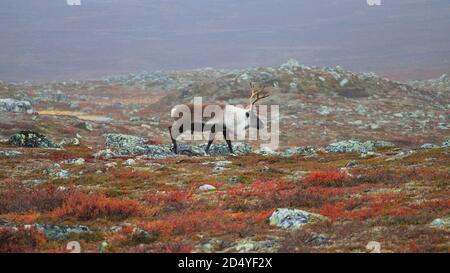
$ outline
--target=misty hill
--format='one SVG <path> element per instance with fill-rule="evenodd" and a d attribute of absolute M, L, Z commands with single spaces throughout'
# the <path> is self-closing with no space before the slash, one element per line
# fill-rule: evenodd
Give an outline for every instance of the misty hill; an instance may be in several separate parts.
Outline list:
<path fill-rule="evenodd" d="M 94 78 L 109 74 L 126 73 L 130 71 L 188 69 L 210 66 L 220 68 L 237 68 L 275 65 L 293 57 L 308 65 L 329 66 L 341 65 L 354 71 L 374 71 L 381 75 L 399 79 L 426 78 L 450 72 L 450 38 L 447 34 L 450 23 L 448 0 L 412 0 L 383 1 L 381 7 L 369 7 L 364 0 L 317 1 L 223 0 L 207 1 L 157 0 L 151 1 L 137 0 L 121 1 L 105 0 L 83 0 L 81 6 L 70 7 L 63 1 L 4 0 L 0 5 L 0 35 L 2 42 L 0 49 L 0 79 L 10 81 L 32 80 L 41 82 L 56 79 L 79 79 Z"/>
<path fill-rule="evenodd" d="M 57 139 L 68 138 L 81 134 L 86 142 L 92 145 L 103 145 L 103 133 L 125 133 L 142 136 L 159 143 L 170 143 L 167 127 L 173 122 L 169 110 L 177 104 L 190 102 L 194 97 L 202 97 L 204 102 L 213 103 L 246 104 L 249 96 L 249 84 L 253 82 L 266 88 L 271 95 L 263 104 L 280 105 L 280 142 L 282 146 L 324 144 L 345 139 L 355 139 L 366 140 L 375 139 L 391 141 L 399 145 L 414 146 L 428 142 L 441 143 L 448 134 L 449 127 L 448 110 L 450 83 L 446 74 L 435 80 L 413 82 L 409 84 L 390 80 L 371 72 L 355 73 L 340 67 L 310 67 L 291 59 L 280 66 L 239 69 L 204 69 L 164 72 L 144 72 L 105 77 L 99 80 L 50 82 L 42 85 L 2 83 L 0 87 L 0 98 L 25 101 L 4 107 L 6 109 L 25 109 L 28 114 L 3 112 L 0 122 L 3 138 L 20 129 L 38 131 Z M 85 131 L 82 122 L 87 122 L 95 130 Z M 36 110 L 38 115 L 32 114 Z"/>

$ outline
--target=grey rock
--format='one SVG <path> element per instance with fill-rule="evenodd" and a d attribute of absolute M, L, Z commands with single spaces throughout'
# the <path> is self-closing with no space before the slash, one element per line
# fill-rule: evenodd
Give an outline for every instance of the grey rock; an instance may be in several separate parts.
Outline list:
<path fill-rule="evenodd" d="M 286 157 L 290 157 L 294 155 L 301 154 L 307 152 L 314 152 L 316 149 L 316 147 L 312 146 L 305 146 L 303 147 L 290 147 L 281 153 L 281 156 Z"/>
<path fill-rule="evenodd" d="M 125 162 L 126 165 L 131 166 L 136 164 L 136 161 L 133 159 L 127 159 Z"/>
<path fill-rule="evenodd" d="M 309 153 L 304 156 L 305 159 L 318 158 L 320 155 L 318 153 L 314 152 L 310 153 Z"/>
<path fill-rule="evenodd" d="M 43 232 L 47 239 L 52 240 L 62 240 L 66 239 L 69 235 L 74 234 L 78 234 L 89 233 L 91 232 L 89 228 L 85 226 L 81 225 L 73 226 L 63 226 L 44 224 L 36 224 L 35 227 L 42 232 Z"/>
<path fill-rule="evenodd" d="M 70 176 L 70 172 L 66 170 L 61 170 L 57 172 L 52 176 L 54 176 L 58 178 L 68 179 Z"/>
<path fill-rule="evenodd" d="M 141 118 L 137 116 L 133 116 L 135 117 L 130 117 L 130 121 L 133 122 L 140 122 L 141 120 Z"/>
<path fill-rule="evenodd" d="M 308 223 L 321 221 L 327 218 L 323 216 L 318 214 L 311 213 L 306 211 L 295 209 L 282 208 L 278 208 L 269 218 L 270 225 L 274 225 L 284 229 L 296 229 Z"/>
<path fill-rule="evenodd" d="M 434 144 L 430 143 L 426 143 L 420 146 L 421 149 L 429 149 L 438 148 L 441 146 Z"/>
<path fill-rule="evenodd" d="M 239 176 L 233 176 L 228 179 L 228 183 L 232 185 L 235 185 L 240 183 L 241 179 Z"/>
<path fill-rule="evenodd" d="M 150 117 L 148 120 L 151 125 L 156 125 L 154 126 L 160 125 L 160 120 L 156 117 Z"/>
<path fill-rule="evenodd" d="M 365 115 L 367 112 L 368 111 L 366 107 L 362 105 L 358 105 L 356 109 L 356 112 L 360 115 Z"/>
<path fill-rule="evenodd" d="M 405 151 L 401 151 L 396 154 L 393 156 L 386 159 L 385 161 L 391 161 L 400 160 L 405 158 L 415 153 L 415 151 L 411 150 L 407 150 Z"/>
<path fill-rule="evenodd" d="M 367 153 L 368 151 L 372 151 L 381 148 L 391 147 L 395 147 L 395 144 L 391 143 L 392 142 L 380 141 L 370 141 L 362 142 L 354 140 L 344 140 L 346 141 L 342 141 L 335 143 L 329 144 L 326 148 L 327 153 L 328 152 L 345 153 L 353 152 L 362 153 Z"/>
<path fill-rule="evenodd" d="M 221 172 L 226 170 L 228 169 L 220 166 L 217 166 L 213 168 L 212 171 L 215 172 Z"/>
<path fill-rule="evenodd" d="M 28 113 L 32 113 L 36 112 L 32 109 L 31 103 L 28 101 L 22 101 L 9 98 L 5 99 L 0 99 L 0 112 L 7 112 Z"/>
<path fill-rule="evenodd" d="M 430 224 L 433 227 L 437 228 L 450 229 L 450 217 L 447 217 L 443 218 L 438 218 L 433 220 Z"/>
<path fill-rule="evenodd" d="M 239 155 L 243 155 L 248 154 L 252 152 L 252 146 L 246 143 L 240 142 L 233 142 L 232 145 L 234 154 Z M 225 156 L 230 154 L 229 153 L 228 147 L 226 143 L 222 143 L 218 144 L 212 144 L 209 150 L 210 155 L 221 155 Z M 203 149 L 206 148 L 207 143 L 203 144 L 197 145 Z"/>
<path fill-rule="evenodd" d="M 110 159 L 117 156 L 111 149 L 104 149 L 106 150 L 101 150 L 91 155 L 95 158 L 101 158 Z"/>
<path fill-rule="evenodd" d="M 93 131 L 93 128 L 91 123 L 86 121 L 83 121 L 79 123 L 76 126 L 76 127 L 90 132 Z"/>
<path fill-rule="evenodd" d="M 254 152 L 257 154 L 258 154 L 266 156 L 270 156 L 279 155 L 279 153 L 275 151 L 268 147 L 262 147 L 262 148 Z"/>
<path fill-rule="evenodd" d="M 341 88 L 342 87 L 345 87 L 349 82 L 349 80 L 345 78 L 346 79 L 341 80 L 339 84 Z"/>
<path fill-rule="evenodd" d="M 109 162 L 105 164 L 105 167 L 109 168 L 113 168 L 118 165 L 117 164 L 116 162 L 115 162 Z"/>
<path fill-rule="evenodd" d="M 11 157 L 18 156 L 22 154 L 20 151 L 11 150 L 7 149 L 9 150 L 0 150 L 0 157 Z"/>
<path fill-rule="evenodd" d="M 44 135 L 36 132 L 30 131 L 22 131 L 17 133 L 16 133 L 11 136 L 8 141 L 9 144 L 21 147 L 36 148 L 45 148 L 56 149 L 61 148 L 59 145 L 55 144 Z"/>
<path fill-rule="evenodd" d="M 80 142 L 78 138 L 64 138 L 59 144 L 60 146 L 64 146 L 69 145 L 76 146 L 80 145 Z"/>
<path fill-rule="evenodd" d="M 347 167 L 353 167 L 357 165 L 358 165 L 358 161 L 356 160 L 351 160 L 344 166 Z"/>
<path fill-rule="evenodd" d="M 216 190 L 216 186 L 215 188 L 214 186 L 207 184 L 200 186 L 198 189 L 202 191 L 211 191 Z"/>
<path fill-rule="evenodd" d="M 333 111 L 334 113 L 334 109 L 330 107 L 324 105 L 322 106 L 321 106 L 315 111 L 319 114 L 323 116 L 326 116 L 332 113 Z"/>
<path fill-rule="evenodd" d="M 76 159 L 71 159 L 65 160 L 60 163 L 64 164 L 79 165 L 81 165 L 85 164 L 85 159 L 83 158 L 74 158 Z"/>
<path fill-rule="evenodd" d="M 147 140 L 144 138 L 137 136 L 121 134 L 106 134 L 104 135 L 105 139 L 105 146 L 108 147 L 121 149 L 119 148 L 130 148 L 134 146 L 140 146 L 144 144 Z"/>
<path fill-rule="evenodd" d="M 450 146 L 450 139 L 445 140 L 442 144 L 442 147 L 445 148 L 449 148 Z"/>
<path fill-rule="evenodd" d="M 280 66 L 281 71 L 282 70 L 286 70 L 290 71 L 296 68 L 297 68 L 301 67 L 300 63 L 296 60 L 294 59 L 290 59 L 285 63 Z"/>

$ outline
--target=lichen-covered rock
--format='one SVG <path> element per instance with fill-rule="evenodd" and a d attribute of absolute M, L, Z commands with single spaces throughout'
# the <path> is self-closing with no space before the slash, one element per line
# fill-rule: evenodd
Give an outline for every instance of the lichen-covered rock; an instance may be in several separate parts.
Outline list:
<path fill-rule="evenodd" d="M 202 191 L 211 191 L 216 190 L 216 186 L 215 188 L 214 186 L 207 184 L 200 186 L 198 189 Z"/>
<path fill-rule="evenodd" d="M 94 130 L 93 129 L 92 124 L 86 121 L 83 121 L 79 123 L 76 126 L 76 127 L 90 132 Z"/>
<path fill-rule="evenodd" d="M 178 144 L 177 146 L 178 150 L 178 154 L 192 156 L 204 156 L 206 155 L 205 150 L 206 146 L 194 145 L 193 146 L 184 144 Z"/>
<path fill-rule="evenodd" d="M 295 69 L 296 68 L 301 67 L 300 63 L 296 60 L 294 59 L 290 59 L 285 63 L 280 66 L 281 71 L 282 70 L 286 70 L 290 71 Z"/>
<path fill-rule="evenodd" d="M 85 226 L 80 225 L 74 226 L 63 226 L 44 224 L 37 224 L 36 223 L 35 228 L 43 232 L 47 239 L 52 240 L 63 240 L 67 238 L 68 236 L 76 234 L 89 233 L 91 232 L 89 228 Z"/>
<path fill-rule="evenodd" d="M 450 228 L 450 218 L 437 218 L 432 221 L 430 225 L 433 227 L 438 228 Z"/>
<path fill-rule="evenodd" d="M 12 157 L 21 155 L 22 153 L 19 151 L 12 150 L 8 149 L 9 150 L 0 150 L 0 157 Z"/>
<path fill-rule="evenodd" d="M 308 223 L 318 222 L 326 219 L 327 218 L 319 214 L 311 213 L 306 211 L 295 209 L 282 208 L 278 208 L 269 218 L 270 225 L 274 225 L 284 229 L 296 229 Z"/>
<path fill-rule="evenodd" d="M 428 149 L 439 148 L 439 145 L 434 144 L 430 143 L 426 143 L 420 146 L 421 149 Z"/>
<path fill-rule="evenodd" d="M 369 151 L 373 151 L 380 148 L 395 147 L 395 144 L 385 141 L 372 140 L 364 142 L 362 142 L 355 140 L 346 140 L 335 143 L 329 144 L 326 148 L 326 152 L 346 153 L 353 152 L 362 153 L 366 153 Z"/>
<path fill-rule="evenodd" d="M 59 145 L 64 146 L 68 146 L 68 145 L 72 146 L 76 146 L 80 145 L 80 142 L 78 138 L 64 138 L 59 144 Z"/>
<path fill-rule="evenodd" d="M 262 147 L 262 148 L 254 152 L 257 154 L 268 156 L 274 156 L 279 155 L 279 153 L 275 151 L 268 147 Z"/>
<path fill-rule="evenodd" d="M 125 161 L 125 165 L 131 166 L 136 164 L 136 161 L 133 159 L 128 159 Z"/>
<path fill-rule="evenodd" d="M 307 146 L 303 147 L 290 147 L 286 149 L 286 150 L 282 152 L 281 156 L 286 157 L 290 157 L 294 155 L 301 154 L 306 152 L 311 153 L 309 152 L 313 152 L 317 149 L 313 146 Z"/>
<path fill-rule="evenodd" d="M 134 154 L 140 152 L 139 148 L 143 146 L 147 140 L 147 139 L 137 136 L 121 134 L 105 134 L 105 146 L 109 148 L 115 148 L 119 154 L 124 155 Z"/>
<path fill-rule="evenodd" d="M 19 147 L 38 148 L 61 148 L 59 145 L 55 144 L 44 135 L 36 132 L 30 131 L 23 131 L 16 133 L 11 136 L 8 141 L 9 144 L 14 145 Z"/>
<path fill-rule="evenodd" d="M 101 150 L 91 155 L 95 158 L 101 158 L 110 159 L 117 156 L 111 149 L 104 149 L 106 150 Z"/>
<path fill-rule="evenodd" d="M 442 144 L 442 147 L 445 148 L 450 148 L 450 139 L 445 140 Z"/>
<path fill-rule="evenodd" d="M 252 146 L 246 143 L 240 142 L 233 142 L 232 145 L 234 154 L 238 155 L 242 155 L 251 153 L 252 151 Z M 212 155 L 223 155 L 225 156 L 230 154 L 228 147 L 226 143 L 219 143 L 215 144 L 212 144 L 209 150 L 209 154 Z M 198 147 L 202 148 L 203 150 L 205 149 L 207 144 L 205 143 L 206 144 L 195 145 Z"/>
<path fill-rule="evenodd" d="M 76 159 L 71 159 L 65 160 L 61 162 L 62 164 L 77 165 L 84 165 L 85 163 L 85 159 L 83 158 L 74 158 Z"/>
<path fill-rule="evenodd" d="M 169 157 L 175 156 L 171 148 L 171 145 L 145 145 L 144 147 L 140 147 L 142 148 L 141 153 L 149 158 L 157 159 L 161 159 Z"/>
<path fill-rule="evenodd" d="M 7 112 L 28 113 L 32 113 L 36 112 L 32 109 L 31 103 L 27 101 L 22 101 L 8 98 L 6 99 L 0 99 L 0 112 Z"/>
<path fill-rule="evenodd" d="M 147 156 L 149 158 L 160 159 L 175 156 L 177 155 L 173 151 L 173 146 L 170 144 L 152 145 L 146 144 L 147 139 L 137 136 L 118 134 L 105 134 L 105 146 L 109 148 L 118 156 L 141 155 Z M 196 156 L 206 156 L 205 149 L 207 144 L 206 143 L 195 145 L 187 145 L 179 142 L 177 146 L 179 155 Z M 226 143 L 212 144 L 209 150 L 209 154 L 214 156 L 221 155 L 229 155 L 228 147 Z M 252 147 L 248 144 L 240 142 L 232 142 L 234 153 L 238 155 L 247 154 L 252 152 Z M 96 157 L 102 156 L 101 154 L 97 154 Z"/>

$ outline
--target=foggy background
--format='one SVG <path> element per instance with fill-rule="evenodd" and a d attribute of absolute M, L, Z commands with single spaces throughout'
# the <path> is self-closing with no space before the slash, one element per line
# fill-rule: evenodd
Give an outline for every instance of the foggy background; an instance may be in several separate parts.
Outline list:
<path fill-rule="evenodd" d="M 382 75 L 395 79 L 427 78 L 450 72 L 450 0 L 382 0 L 382 6 L 370 7 L 365 0 L 150 0 L 81 0 L 82 6 L 68 6 L 65 0 L 0 0 L 0 81 L 38 81 L 97 78 L 107 75 L 143 71 L 185 69 L 205 67 L 226 68 L 278 65 L 293 57 L 306 65 L 329 66 L 340 65 L 347 69 L 357 71 L 374 71 Z"/>

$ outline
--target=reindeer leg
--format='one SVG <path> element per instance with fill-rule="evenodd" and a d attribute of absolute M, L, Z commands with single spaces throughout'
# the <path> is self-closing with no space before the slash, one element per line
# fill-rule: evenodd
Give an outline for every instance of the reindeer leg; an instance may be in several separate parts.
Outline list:
<path fill-rule="evenodd" d="M 205 150 L 206 155 L 207 154 L 209 153 L 209 149 L 214 140 L 216 132 L 215 129 L 215 125 L 213 125 L 211 129 L 211 132 L 207 146 Z"/>
<path fill-rule="evenodd" d="M 169 126 L 169 131 L 170 135 L 173 145 L 174 152 L 175 154 L 179 153 L 177 151 L 177 144 L 175 139 L 172 135 L 172 126 Z M 181 127 L 180 130 L 182 130 L 181 128 L 183 127 Z"/>
<path fill-rule="evenodd" d="M 223 131 L 223 135 L 226 142 L 228 146 L 228 148 L 231 154 L 234 154 L 231 141 L 228 138 L 228 136 L 226 128 L 224 128 Z"/>

